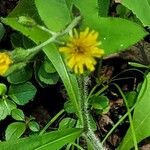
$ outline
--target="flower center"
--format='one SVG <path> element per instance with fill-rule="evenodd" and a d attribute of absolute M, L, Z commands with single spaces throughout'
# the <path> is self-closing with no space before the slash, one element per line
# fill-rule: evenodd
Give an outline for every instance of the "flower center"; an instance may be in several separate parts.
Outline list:
<path fill-rule="evenodd" d="M 80 45 L 76 45 L 75 48 L 75 52 L 79 54 L 84 54 L 85 52 L 85 51 L 84 47 Z"/>

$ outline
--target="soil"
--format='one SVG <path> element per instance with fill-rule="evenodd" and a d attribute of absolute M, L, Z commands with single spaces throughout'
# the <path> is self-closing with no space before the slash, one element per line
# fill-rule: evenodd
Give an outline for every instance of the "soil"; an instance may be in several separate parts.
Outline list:
<path fill-rule="evenodd" d="M 3 16 L 4 17 L 8 15 L 11 10 L 15 7 L 18 1 L 19 0 L 0 0 L 0 16 Z"/>

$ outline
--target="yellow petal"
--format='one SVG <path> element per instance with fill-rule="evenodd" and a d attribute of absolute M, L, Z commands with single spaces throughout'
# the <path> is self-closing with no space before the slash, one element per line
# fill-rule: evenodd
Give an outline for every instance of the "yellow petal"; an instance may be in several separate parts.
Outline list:
<path fill-rule="evenodd" d="M 78 33 L 76 29 L 74 29 L 74 35 L 71 35 L 69 40 L 65 47 L 62 47 L 58 50 L 61 50 L 59 51 L 65 54 L 65 56 L 67 64 L 70 68 L 71 69 L 73 69 L 75 73 L 79 73 L 80 74 L 84 73 L 85 68 L 91 71 L 93 71 L 95 68 L 96 61 L 95 58 L 99 58 L 104 54 L 104 50 L 97 47 L 102 43 L 99 41 L 97 41 L 98 35 L 99 35 L 98 32 L 93 31 L 95 30 L 90 31 L 89 28 L 86 28 L 85 30 L 79 33 Z M 84 67 L 85 66 L 87 67 Z"/>

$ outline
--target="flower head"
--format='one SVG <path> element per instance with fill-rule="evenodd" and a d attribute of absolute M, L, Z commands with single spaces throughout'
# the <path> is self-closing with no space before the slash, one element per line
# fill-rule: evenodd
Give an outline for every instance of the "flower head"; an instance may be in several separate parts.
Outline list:
<path fill-rule="evenodd" d="M 99 58 L 104 54 L 104 50 L 99 48 L 100 42 L 97 41 L 98 36 L 98 32 L 93 31 L 89 31 L 89 28 L 86 28 L 85 31 L 81 32 L 78 34 L 76 30 L 74 30 L 74 35 L 71 36 L 69 40 L 69 41 L 65 47 L 61 47 L 59 50 L 65 54 L 66 58 L 67 64 L 70 68 L 74 70 L 75 73 L 83 74 L 85 68 L 86 68 L 91 71 L 94 71 L 96 62 L 95 58 Z"/>
<path fill-rule="evenodd" d="M 6 52 L 0 52 L 0 75 L 1 75 L 5 74 L 9 67 L 12 63 L 12 61 L 8 53 Z"/>

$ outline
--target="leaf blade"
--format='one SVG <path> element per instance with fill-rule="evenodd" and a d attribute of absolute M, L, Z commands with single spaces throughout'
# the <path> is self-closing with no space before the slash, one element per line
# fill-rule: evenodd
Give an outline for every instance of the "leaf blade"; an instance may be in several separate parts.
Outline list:
<path fill-rule="evenodd" d="M 19 105 L 24 105 L 30 101 L 31 100 L 32 100 L 36 93 L 36 89 L 35 86 L 32 85 L 32 83 L 28 82 L 25 83 L 16 85 L 11 85 L 9 89 L 9 95 L 12 99 L 12 100 L 18 104 Z"/>
<path fill-rule="evenodd" d="M 50 29 L 54 31 L 59 31 L 65 27 L 65 25 L 71 21 L 69 11 L 67 6 L 65 0 L 50 0 L 52 1 L 46 0 L 35 0 L 35 3 L 38 10 L 39 14 L 41 17 L 46 26 Z"/>
<path fill-rule="evenodd" d="M 150 26 L 150 21 L 148 13 L 149 15 L 150 13 L 150 0 L 131 0 L 133 1 L 129 0 L 122 0 L 121 3 L 128 8 L 133 11 L 133 12 L 141 21 L 144 25 L 145 26 Z"/>
<path fill-rule="evenodd" d="M 0 149 L 3 150 L 7 149 L 12 150 L 16 150 L 14 149 L 21 150 L 26 150 L 28 146 L 28 150 L 45 150 L 49 149 L 54 150 L 58 150 L 66 144 L 70 142 L 72 142 L 78 137 L 79 137 L 82 132 L 82 129 L 64 129 L 66 130 L 56 131 L 50 132 L 40 136 L 36 136 L 25 138 L 19 139 L 15 141 L 0 142 Z"/>
<path fill-rule="evenodd" d="M 83 17 L 82 28 L 84 28 L 89 27 L 92 31 L 93 29 L 98 32 L 99 32 L 99 39 L 101 42 L 102 43 L 101 46 L 104 50 L 105 51 L 105 55 L 107 55 L 119 52 L 130 46 L 134 44 L 143 38 L 148 34 L 141 26 L 133 22 L 129 21 L 125 19 L 118 18 L 112 17 L 106 17 L 108 18 L 98 16 L 98 12 L 97 7 L 98 7 L 97 0 L 91 0 L 93 1 L 87 0 L 81 0 L 83 1 L 74 0 L 75 5 L 78 7 Z M 85 10 L 85 6 L 86 2 L 88 4 L 86 9 Z"/>
<path fill-rule="evenodd" d="M 137 141 L 139 142 L 150 135 L 150 125 L 149 127 L 150 121 L 150 111 L 149 113 L 150 104 L 149 100 L 150 94 L 149 89 L 150 91 L 150 73 L 149 73 L 146 78 L 143 84 L 138 97 L 137 99 L 137 103 L 134 112 L 133 119 L 133 123 L 136 135 Z M 132 139 L 132 135 L 131 128 L 129 128 L 123 140 L 123 141 L 119 147 L 120 150 L 128 150 L 134 146 Z M 143 108 L 145 109 L 142 109 Z"/>
<path fill-rule="evenodd" d="M 25 123 L 21 122 L 15 122 L 10 124 L 9 124 L 5 132 L 5 135 L 6 141 L 11 140 L 15 140 L 21 136 L 25 131 L 26 130 L 26 126 Z"/>
<path fill-rule="evenodd" d="M 74 106 L 78 116 L 82 115 L 80 113 L 79 115 L 80 109 L 78 104 L 79 96 L 80 96 L 79 91 L 80 93 L 78 86 L 77 80 L 75 76 L 75 75 L 72 74 L 68 72 L 67 68 L 58 50 L 54 44 L 50 44 L 46 46 L 43 49 L 45 53 L 50 60 L 54 66 L 60 77 L 64 83 L 64 85 L 66 88 L 68 95 Z M 24 26 L 18 22 L 18 18 L 11 18 L 7 17 L 9 18 L 4 18 L 2 19 L 4 23 L 21 32 L 26 36 L 32 40 L 37 44 L 47 40 L 49 37 L 47 33 L 43 31 L 36 27 L 36 26 L 31 28 Z"/>

